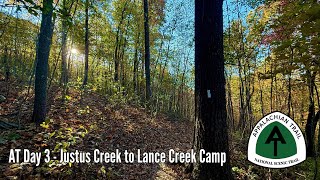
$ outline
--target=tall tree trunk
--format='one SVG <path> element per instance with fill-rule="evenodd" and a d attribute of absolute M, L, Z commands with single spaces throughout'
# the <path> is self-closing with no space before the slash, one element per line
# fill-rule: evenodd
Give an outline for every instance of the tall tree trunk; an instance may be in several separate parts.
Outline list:
<path fill-rule="evenodd" d="M 42 12 L 42 17 L 40 30 L 37 48 L 36 62 L 35 85 L 35 94 L 33 114 L 33 121 L 39 124 L 45 121 L 46 113 L 47 86 L 48 66 L 48 62 L 51 42 L 53 30 L 52 16 L 53 12 L 53 0 L 44 0 L 43 3 L 44 10 Z"/>
<path fill-rule="evenodd" d="M 119 55 L 119 59 L 121 66 L 120 65 L 121 73 L 121 85 L 124 87 L 126 87 L 125 84 L 126 75 L 124 58 L 125 51 L 128 41 L 127 43 L 127 39 L 126 37 L 128 32 L 128 28 L 126 28 L 123 34 L 122 33 L 123 38 L 120 38 L 124 40 L 121 40 L 120 39 L 120 44 L 118 45 L 122 45 L 122 48 L 120 47 L 118 48 L 122 49 L 120 53 Z M 124 25 L 127 27 L 129 27 L 130 25 L 130 19 L 128 19 L 127 24 Z M 123 41 L 123 43 L 121 42 Z"/>
<path fill-rule="evenodd" d="M 245 111 L 247 123 L 249 122 L 249 125 L 244 126 L 247 127 L 244 132 L 246 132 L 251 131 L 253 124 L 253 115 L 251 103 L 251 95 L 253 94 L 254 90 L 254 85 L 251 93 L 251 84 L 250 67 L 249 62 L 247 62 L 247 68 L 245 68 L 246 70 L 244 71 L 249 73 L 246 75 L 245 76 L 245 96 L 246 100 L 245 107 L 246 107 Z"/>
<path fill-rule="evenodd" d="M 292 108 L 293 108 L 292 105 L 292 100 L 291 85 L 291 70 L 288 78 L 288 99 L 287 103 L 288 111 L 288 116 L 289 116 L 293 118 L 294 118 L 294 113 L 293 115 Z"/>
<path fill-rule="evenodd" d="M 125 68 L 124 55 L 127 42 L 126 38 L 124 38 L 124 42 L 122 48 L 122 50 L 120 56 L 121 62 L 120 60 L 121 66 L 120 65 L 121 73 L 121 83 L 122 87 L 125 87 L 125 78 L 126 80 L 125 73 Z"/>
<path fill-rule="evenodd" d="M 273 110 L 273 85 L 274 81 L 273 70 L 273 64 L 272 59 L 270 63 L 270 67 L 271 73 L 270 71 L 271 75 L 271 79 L 270 90 L 270 112 L 274 111 Z"/>
<path fill-rule="evenodd" d="M 172 103 L 173 105 L 173 112 L 176 112 L 177 108 L 176 110 L 178 99 L 176 97 L 176 87 L 178 83 L 178 77 L 180 73 L 180 67 L 181 61 L 182 60 L 178 59 L 177 68 L 175 71 L 177 73 L 173 76 L 176 77 L 174 80 L 172 88 L 172 95 L 173 99 L 172 97 L 173 101 Z"/>
<path fill-rule="evenodd" d="M 263 97 L 263 92 L 261 84 L 261 79 L 262 78 L 258 77 L 259 90 L 260 94 L 260 104 L 262 116 L 261 116 L 262 118 L 265 114 L 264 106 Z"/>
<path fill-rule="evenodd" d="M 89 0 L 86 0 L 85 5 L 85 66 L 84 75 L 83 86 L 87 85 L 88 79 L 89 64 L 88 60 L 89 62 L 89 27 L 88 23 L 89 19 Z"/>
<path fill-rule="evenodd" d="M 162 84 L 164 77 L 165 69 L 167 68 L 167 64 L 169 59 L 170 43 L 170 39 L 167 47 L 167 49 L 165 61 L 163 67 L 164 68 L 160 67 L 161 74 L 159 74 L 160 81 L 159 85 Z"/>
<path fill-rule="evenodd" d="M 68 81 L 67 83 L 68 78 L 67 61 L 67 38 L 68 24 L 66 18 L 68 17 L 63 17 L 62 22 L 62 28 L 61 26 L 62 32 L 62 46 L 61 69 L 61 83 L 63 87 L 64 93 L 65 96 Z M 67 0 L 63 0 L 63 10 L 64 8 L 67 12 L 66 1 Z M 64 97 L 63 98 L 64 100 Z"/>
<path fill-rule="evenodd" d="M 293 118 L 295 117 L 293 116 L 291 116 L 291 108 L 293 108 L 292 105 L 292 100 L 291 85 L 291 79 L 292 73 L 291 69 L 289 69 L 288 82 L 288 99 L 287 104 L 288 112 L 288 116 L 292 117 Z M 291 53 L 290 66 L 292 66 L 294 58 L 294 54 L 293 54 L 294 52 L 292 47 L 290 47 Z M 292 114 L 294 115 L 294 113 Z"/>
<path fill-rule="evenodd" d="M 149 34 L 148 13 L 148 0 L 144 0 L 144 21 L 145 39 L 145 69 L 146 87 L 146 98 L 147 102 L 150 100 L 151 94 L 150 74 L 150 53 L 149 38 Z"/>
<path fill-rule="evenodd" d="M 315 118 L 318 123 L 318 128 L 319 126 L 318 131 L 318 145 L 317 143 L 318 150 L 318 154 L 320 154 L 320 110 L 318 110 L 318 112 L 316 116 L 316 118 Z M 320 98 L 317 86 L 314 82 L 314 86 L 316 94 L 317 99 L 318 109 L 320 108 Z"/>
<path fill-rule="evenodd" d="M 320 154 L 320 122 L 318 125 L 318 154 Z"/>
<path fill-rule="evenodd" d="M 196 101 L 196 108 L 197 108 L 195 137 L 194 147 L 198 153 L 200 149 L 204 149 L 207 152 L 226 152 L 226 163 L 222 166 L 216 163 L 195 163 L 193 171 L 193 177 L 196 179 L 232 179 L 230 167 L 230 160 L 228 144 L 228 136 L 226 115 L 226 101 L 223 50 L 223 29 L 222 0 L 199 0 L 195 2 L 195 79 L 196 89 L 195 87 Z"/>
<path fill-rule="evenodd" d="M 315 114 L 314 95 L 314 89 L 315 73 L 313 73 L 308 70 L 307 69 L 308 80 L 307 78 L 308 83 L 309 97 L 309 109 L 306 126 L 305 128 L 307 145 L 307 156 L 311 157 L 315 155 L 315 149 L 314 145 L 315 145 L 314 141 L 316 125 L 316 120 L 319 113 L 319 111 L 316 116 Z"/>
<path fill-rule="evenodd" d="M 240 57 L 238 57 L 238 65 L 239 81 L 240 81 L 239 84 L 239 115 L 239 124 L 238 126 L 239 130 L 243 130 L 245 127 L 246 120 L 245 117 L 245 108 L 243 93 L 244 95 L 244 84 L 242 74 L 242 65 Z"/>
<path fill-rule="evenodd" d="M 138 34 L 136 38 L 138 38 L 135 41 L 135 49 L 134 60 L 133 75 L 133 79 L 134 93 L 137 94 L 137 87 L 138 71 L 138 49 L 140 38 L 140 32 L 138 29 Z"/>
<path fill-rule="evenodd" d="M 276 67 L 275 68 L 274 74 L 275 72 L 274 79 L 274 108 L 278 110 L 279 110 L 279 105 L 280 105 L 280 110 L 282 110 L 281 104 L 280 104 L 281 102 L 279 104 L 278 92 L 278 83 L 277 76 Z M 276 64 L 274 65 L 276 66 Z"/>
<path fill-rule="evenodd" d="M 230 77 L 226 79 L 227 87 L 227 98 L 228 96 L 227 103 L 227 113 L 228 121 L 233 131 L 234 129 L 235 131 L 235 124 L 233 108 L 232 96 L 231 83 L 231 74 Z M 225 77 L 228 77 L 227 73 Z"/>
<path fill-rule="evenodd" d="M 185 110 L 184 106 L 186 103 L 184 101 L 185 98 L 184 97 L 185 92 L 184 94 L 185 80 L 185 75 L 187 70 L 188 60 L 188 55 L 186 55 L 185 59 L 184 64 L 184 68 L 181 79 L 180 91 L 179 92 L 180 96 L 179 94 L 180 99 L 181 99 L 179 104 L 178 107 L 179 105 L 180 114 L 184 117 L 186 118 L 186 113 L 184 112 Z"/>
<path fill-rule="evenodd" d="M 245 103 L 244 99 L 245 89 L 244 91 L 245 86 L 244 81 L 245 83 L 245 78 L 243 78 L 243 76 L 245 77 L 245 64 L 244 66 L 241 60 L 242 54 L 239 54 L 237 60 L 238 69 L 239 79 L 239 122 L 238 127 L 240 131 L 244 130 L 246 124 L 245 107 Z M 239 51 L 242 52 L 243 50 L 244 43 L 243 42 L 243 33 L 241 24 L 241 20 L 238 25 L 238 26 L 240 30 L 240 34 L 241 42 Z M 240 12 L 238 6 L 239 6 L 237 3 L 238 15 L 238 19 L 240 16 Z"/>
<path fill-rule="evenodd" d="M 115 69 L 114 70 L 114 80 L 116 83 L 119 79 L 119 66 L 120 62 L 119 57 L 119 52 L 120 44 L 122 44 L 118 41 L 122 41 L 120 39 L 121 34 L 121 30 L 122 26 L 125 16 L 126 9 L 128 1 L 126 1 L 123 7 L 121 14 L 121 18 L 117 28 L 116 39 L 115 49 L 114 56 Z"/>

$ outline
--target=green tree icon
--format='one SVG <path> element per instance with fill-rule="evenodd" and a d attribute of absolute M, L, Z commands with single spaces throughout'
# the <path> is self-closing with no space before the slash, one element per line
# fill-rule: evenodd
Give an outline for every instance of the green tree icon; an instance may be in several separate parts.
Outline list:
<path fill-rule="evenodd" d="M 264 157 L 274 159 L 280 159 L 289 157 L 294 155 L 297 153 L 297 149 L 295 140 L 293 136 L 289 130 L 282 124 L 278 122 L 273 122 L 263 129 L 258 138 L 256 146 L 256 154 L 257 154 Z"/>

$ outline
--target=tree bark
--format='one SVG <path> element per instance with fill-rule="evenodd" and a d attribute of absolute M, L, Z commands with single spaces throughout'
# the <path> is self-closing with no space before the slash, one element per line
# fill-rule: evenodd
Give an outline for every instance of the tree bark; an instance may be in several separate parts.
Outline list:
<path fill-rule="evenodd" d="M 151 92 L 150 75 L 150 51 L 149 38 L 149 34 L 148 11 L 148 0 L 144 0 L 144 21 L 145 39 L 145 69 L 146 87 L 146 98 L 147 104 L 149 101 L 151 96 Z"/>
<path fill-rule="evenodd" d="M 238 57 L 238 65 L 239 81 L 239 116 L 240 114 L 238 123 L 239 122 L 238 126 L 239 130 L 243 130 L 245 127 L 246 120 L 245 117 L 245 113 L 244 96 L 243 98 L 244 90 L 244 84 L 242 74 L 242 65 L 240 57 Z"/>
<path fill-rule="evenodd" d="M 134 93 L 137 94 L 138 94 L 137 91 L 137 87 L 138 71 L 138 49 L 140 37 L 140 31 L 139 31 L 135 41 L 135 49 L 134 60 L 133 75 L 133 81 Z"/>
<path fill-rule="evenodd" d="M 128 2 L 127 0 L 124 5 L 121 13 L 121 17 L 117 30 L 116 36 L 116 40 L 114 56 L 115 69 L 114 70 L 114 81 L 117 82 L 118 82 L 119 78 L 119 63 L 120 65 L 119 60 L 120 62 L 119 57 L 119 53 L 120 43 L 119 41 L 121 29 L 123 22 L 123 21 L 125 17 L 125 13 L 127 5 L 127 1 Z"/>
<path fill-rule="evenodd" d="M 319 111 L 316 116 L 315 114 L 314 97 L 314 89 L 315 73 L 313 73 L 308 70 L 307 73 L 308 77 L 307 82 L 308 80 L 309 98 L 309 107 L 307 121 L 305 129 L 306 135 L 307 152 L 307 156 L 311 157 L 315 156 L 315 144 L 314 142 L 315 132 L 317 121 L 315 120 L 319 119 Z"/>
<path fill-rule="evenodd" d="M 64 91 L 64 96 L 66 93 L 67 84 L 68 78 L 67 59 L 67 38 L 68 28 L 68 24 L 66 18 L 68 17 L 63 17 L 62 20 L 62 48 L 61 65 L 61 83 L 63 87 Z M 66 0 L 63 0 L 63 10 L 64 8 L 67 12 L 66 8 L 67 10 L 66 4 Z M 64 100 L 64 97 L 63 98 Z"/>
<path fill-rule="evenodd" d="M 230 125 L 233 131 L 235 130 L 235 122 L 233 109 L 232 94 L 231 85 L 231 81 L 232 79 L 230 74 L 230 77 L 226 79 L 227 87 L 227 98 L 228 96 L 227 103 L 227 115 L 228 113 L 227 117 L 229 118 L 227 118 Z M 225 77 L 228 77 L 227 73 Z"/>
<path fill-rule="evenodd" d="M 270 90 L 270 112 L 274 111 L 273 110 L 273 87 L 274 81 L 273 68 L 273 64 L 272 59 L 270 63 L 270 67 L 271 73 L 270 71 L 271 75 L 271 79 Z"/>
<path fill-rule="evenodd" d="M 318 154 L 320 154 L 320 122 L 318 125 Z"/>
<path fill-rule="evenodd" d="M 88 23 L 89 19 L 89 0 L 86 0 L 85 5 L 85 66 L 84 75 L 83 86 L 87 85 L 88 81 L 89 61 L 88 63 L 89 59 L 89 27 Z"/>
<path fill-rule="evenodd" d="M 204 149 L 207 152 L 225 152 L 227 156 L 227 162 L 222 166 L 216 163 L 195 163 L 193 171 L 193 177 L 196 179 L 232 179 L 230 164 L 230 160 L 228 144 L 228 139 L 226 105 L 226 100 L 223 51 L 223 29 L 222 0 L 199 0 L 195 2 L 195 77 L 195 85 L 196 103 L 196 126 L 194 147 L 198 153 L 200 149 Z"/>
<path fill-rule="evenodd" d="M 264 106 L 263 97 L 263 91 L 261 85 L 261 80 L 259 76 L 258 78 L 259 89 L 260 95 L 260 104 L 262 116 L 261 116 L 262 118 L 265 114 Z"/>
<path fill-rule="evenodd" d="M 291 80 L 292 72 L 291 67 L 289 68 L 288 83 L 288 99 L 287 103 L 288 111 L 288 116 L 293 118 L 294 120 L 294 114 L 292 111 L 292 117 L 291 114 L 291 109 L 293 108 L 292 105 L 292 99 Z M 292 47 L 290 47 L 291 53 L 290 65 L 291 66 L 292 66 L 294 58 L 294 52 Z"/>
<path fill-rule="evenodd" d="M 44 10 L 42 12 L 42 17 L 40 30 L 37 49 L 36 62 L 35 86 L 35 94 L 33 114 L 33 121 L 39 124 L 45 121 L 46 115 L 46 109 L 47 87 L 48 66 L 48 62 L 51 42 L 53 30 L 52 16 L 53 12 L 53 0 L 44 0 L 43 3 Z"/>

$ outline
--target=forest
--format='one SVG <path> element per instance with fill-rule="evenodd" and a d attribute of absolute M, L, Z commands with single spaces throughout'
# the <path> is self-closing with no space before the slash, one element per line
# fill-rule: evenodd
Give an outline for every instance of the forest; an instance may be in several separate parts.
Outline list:
<path fill-rule="evenodd" d="M 320 0 L 123 0 L 0 0 L 0 179 L 202 179 L 320 179 Z M 266 168 L 248 161 L 248 142 L 259 123 L 272 112 L 280 112 L 294 120 L 305 141 L 306 160 L 294 166 L 286 168 Z M 275 157 L 277 147 L 281 149 L 284 143 L 276 130 L 277 138 L 273 138 Z"/>

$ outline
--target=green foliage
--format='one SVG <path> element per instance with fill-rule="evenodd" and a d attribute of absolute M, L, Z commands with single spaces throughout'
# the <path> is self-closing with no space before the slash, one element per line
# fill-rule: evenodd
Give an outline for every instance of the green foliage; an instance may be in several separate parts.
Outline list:
<path fill-rule="evenodd" d="M 21 138 L 20 134 L 13 132 L 11 133 L 10 133 L 7 135 L 7 139 L 10 140 L 16 140 Z"/>
<path fill-rule="evenodd" d="M 40 126 L 46 129 L 49 128 L 50 121 L 52 124 L 53 120 L 51 119 L 47 119 L 42 123 L 41 122 Z"/>
<path fill-rule="evenodd" d="M 248 170 L 242 169 L 244 168 L 232 167 L 232 171 L 236 174 L 237 177 L 243 179 L 247 179 L 252 180 L 257 178 L 259 176 L 253 172 L 252 171 L 252 166 L 249 166 Z"/>
<path fill-rule="evenodd" d="M 318 167 L 317 166 L 317 171 L 318 169 L 316 180 L 320 175 L 320 169 L 319 167 L 320 157 L 316 158 L 318 159 L 312 158 L 306 158 L 308 159 L 299 165 L 299 166 L 305 173 L 306 171 L 306 179 L 314 179 L 315 175 L 316 164 Z M 317 164 L 316 163 L 317 160 Z"/>
<path fill-rule="evenodd" d="M 0 137 L 0 144 L 4 144 L 8 142 L 7 141 L 4 137 Z"/>

